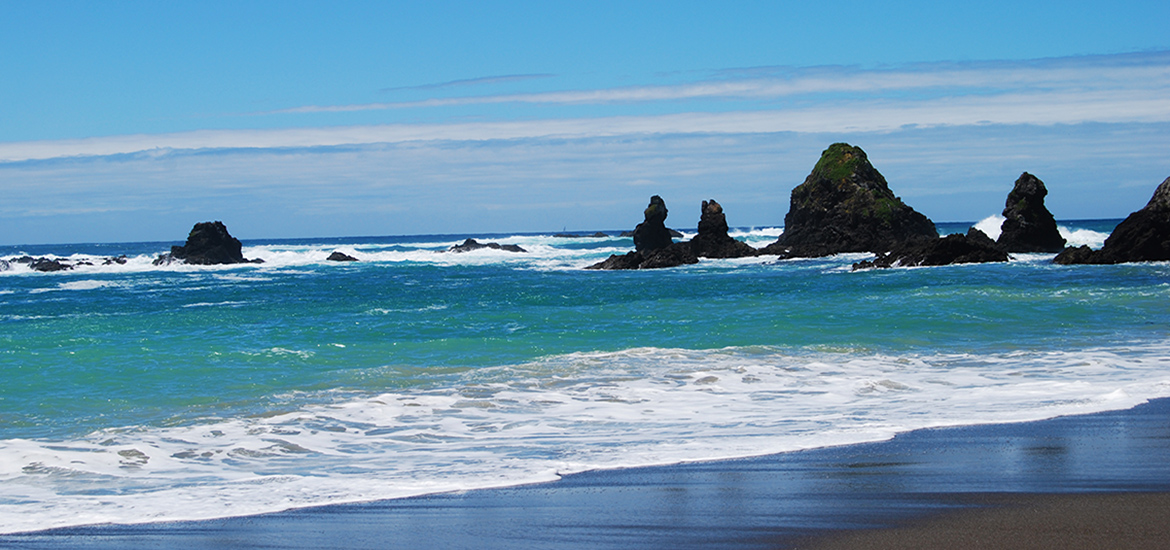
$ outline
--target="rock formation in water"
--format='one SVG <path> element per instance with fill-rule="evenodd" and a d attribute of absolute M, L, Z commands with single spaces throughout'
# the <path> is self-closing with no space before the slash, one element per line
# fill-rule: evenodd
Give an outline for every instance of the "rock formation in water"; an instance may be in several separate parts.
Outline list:
<path fill-rule="evenodd" d="M 696 237 L 689 242 L 691 249 L 695 256 L 713 258 L 734 258 L 756 256 L 758 252 L 752 246 L 728 236 L 728 226 L 725 215 L 720 204 L 712 199 L 702 202 L 700 218 Z"/>
<path fill-rule="evenodd" d="M 356 262 L 360 260 L 352 256 L 346 254 L 339 251 L 335 251 L 326 258 L 327 261 L 344 262 Z"/>
<path fill-rule="evenodd" d="M 588 267 L 587 269 L 612 270 L 645 269 L 664 268 L 697 263 L 698 259 L 692 251 L 689 243 L 673 243 L 670 230 L 665 227 L 665 220 L 667 216 L 667 210 L 664 200 L 656 195 L 651 197 L 649 205 L 644 211 L 644 221 L 637 226 L 632 234 L 636 250 L 624 255 L 611 255 L 608 259 Z"/>
<path fill-rule="evenodd" d="M 510 252 L 524 253 L 528 251 L 517 245 L 501 245 L 495 242 L 481 243 L 472 238 L 468 238 L 462 243 L 451 247 L 446 251 L 459 253 L 485 249 L 489 249 L 502 250 Z"/>
<path fill-rule="evenodd" d="M 1159 185 L 1150 201 L 1142 209 L 1132 213 L 1115 228 L 1100 250 L 1094 251 L 1087 246 L 1066 248 L 1053 261 L 1059 264 L 1110 264 L 1147 261 L 1170 261 L 1170 177 Z"/>
<path fill-rule="evenodd" d="M 1054 217 L 1044 205 L 1044 201 L 1047 191 L 1042 181 L 1025 171 L 1016 181 L 1013 189 L 1009 194 L 1002 214 L 1005 219 L 1002 225 L 1001 234 L 996 242 L 1008 252 L 1058 252 L 1065 248 L 1065 240 L 1060 234 Z"/>
<path fill-rule="evenodd" d="M 668 214 L 668 210 L 662 197 L 655 195 L 650 198 L 650 203 L 644 211 L 644 221 L 636 226 L 632 234 L 636 252 L 647 252 L 668 247 L 673 243 L 670 232 L 665 226 L 665 220 Z"/>
<path fill-rule="evenodd" d="M 923 266 L 937 266 L 967 263 L 1006 262 L 1009 258 L 1007 253 L 979 229 L 971 227 L 966 234 L 951 234 L 942 238 L 928 239 L 912 239 L 898 245 L 887 254 L 880 255 L 872 261 L 863 261 L 853 264 L 853 270 L 876 267 L 881 268 Z"/>
<path fill-rule="evenodd" d="M 178 261 L 188 264 L 199 265 L 210 265 L 248 263 L 262 263 L 262 260 L 248 260 L 243 257 L 241 242 L 230 235 L 222 221 L 196 223 L 189 234 L 184 246 L 172 246 L 171 252 L 160 256 L 154 261 L 154 265 L 163 265 Z"/>
<path fill-rule="evenodd" d="M 777 241 L 760 250 L 761 254 L 775 254 L 785 257 L 817 257 L 846 252 L 867 252 L 884 253 L 907 241 L 924 238 L 937 239 L 938 233 L 932 221 L 907 205 L 890 190 L 884 177 L 871 165 L 862 149 L 843 143 L 836 143 L 826 149 L 806 180 L 792 191 L 789 211 L 785 218 L 784 232 Z"/>

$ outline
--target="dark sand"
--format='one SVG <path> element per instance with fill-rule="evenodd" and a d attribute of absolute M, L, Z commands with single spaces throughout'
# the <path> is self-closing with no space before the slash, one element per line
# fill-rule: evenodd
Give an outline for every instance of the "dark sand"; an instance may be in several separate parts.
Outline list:
<path fill-rule="evenodd" d="M 1027 423 L 914 431 L 885 442 L 792 453 L 750 459 L 577 474 L 553 483 L 352 505 L 341 505 L 244 518 L 131 526 L 102 526 L 0 536 L 0 548 L 185 548 L 354 548 L 581 548 L 1170 548 L 1170 400 L 1163 399 L 1129 410 Z"/>

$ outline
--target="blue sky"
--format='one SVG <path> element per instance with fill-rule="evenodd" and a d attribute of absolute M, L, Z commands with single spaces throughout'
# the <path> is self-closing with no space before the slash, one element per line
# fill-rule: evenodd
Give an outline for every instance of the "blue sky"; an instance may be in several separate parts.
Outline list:
<path fill-rule="evenodd" d="M 1024 170 L 1038 175 L 1049 187 L 1048 206 L 1059 219 L 1121 217 L 1141 207 L 1170 171 L 1170 4 L 1163 2 L 994 2 L 953 7 L 937 2 L 804 2 L 5 2 L 0 10 L 0 244 L 181 240 L 196 221 L 220 219 L 240 238 L 624 229 L 637 224 L 649 195 L 661 194 L 672 209 L 668 225 L 694 228 L 701 199 L 716 198 L 736 226 L 781 225 L 791 189 L 803 180 L 827 144 L 843 140 L 862 147 L 898 195 L 936 221 L 974 221 L 999 212 L 1012 183 Z"/>

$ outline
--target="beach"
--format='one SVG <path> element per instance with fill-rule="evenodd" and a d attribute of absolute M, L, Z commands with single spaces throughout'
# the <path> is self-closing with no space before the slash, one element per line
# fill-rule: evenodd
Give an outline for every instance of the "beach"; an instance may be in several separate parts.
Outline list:
<path fill-rule="evenodd" d="M 881 442 L 811 450 L 746 459 L 588 472 L 548 483 L 320 508 L 209 521 L 73 528 L 0 537 L 5 548 L 599 548 L 1089 548 L 1154 548 L 1166 546 L 1170 495 L 1170 399 L 1158 399 L 1131 409 L 1021 423 L 918 430 Z"/>

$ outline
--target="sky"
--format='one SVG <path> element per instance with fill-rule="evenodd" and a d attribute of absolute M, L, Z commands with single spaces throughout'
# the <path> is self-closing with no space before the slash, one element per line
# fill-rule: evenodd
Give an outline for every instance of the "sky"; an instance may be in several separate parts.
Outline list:
<path fill-rule="evenodd" d="M 636 226 L 651 195 L 662 195 L 670 210 L 668 226 L 694 229 L 702 200 L 718 199 L 732 226 L 782 226 L 792 188 L 802 183 L 826 146 L 839 140 L 860 146 L 902 200 L 937 222 L 976 221 L 1000 212 L 1014 180 L 1028 170 L 1048 186 L 1047 205 L 1058 219 L 1117 218 L 1143 207 L 1170 167 L 1170 2 L 983 2 L 953 6 L 938 2 L 449 2 L 90 2 L 41 2 L 0 2 L 0 244 L 181 241 L 196 221 L 222 220 L 236 237 L 246 239 L 613 230 Z"/>

